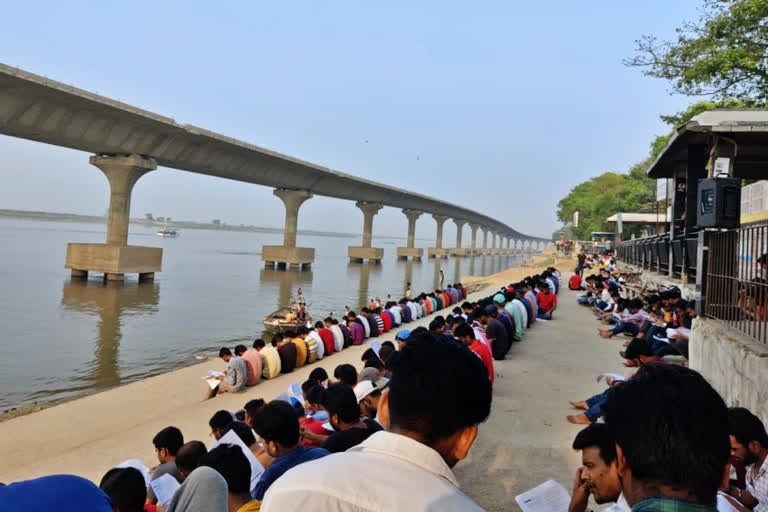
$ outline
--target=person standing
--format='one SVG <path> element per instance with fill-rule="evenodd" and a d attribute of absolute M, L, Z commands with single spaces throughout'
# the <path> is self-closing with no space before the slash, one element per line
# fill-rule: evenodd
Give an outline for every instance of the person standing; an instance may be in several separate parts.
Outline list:
<path fill-rule="evenodd" d="M 412 291 L 410 282 L 407 282 L 404 296 L 405 298 L 410 300 L 411 298 Z"/>
<path fill-rule="evenodd" d="M 444 273 L 442 269 L 440 269 L 439 274 L 439 288 L 442 289 L 444 285 Z"/>

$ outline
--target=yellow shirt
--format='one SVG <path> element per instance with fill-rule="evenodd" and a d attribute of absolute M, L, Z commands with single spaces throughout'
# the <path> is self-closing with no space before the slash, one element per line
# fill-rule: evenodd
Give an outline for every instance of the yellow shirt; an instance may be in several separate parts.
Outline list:
<path fill-rule="evenodd" d="M 238 509 L 237 512 L 260 512 L 261 502 L 255 499 L 250 501 Z"/>
<path fill-rule="evenodd" d="M 265 379 L 271 379 L 277 377 L 281 371 L 281 363 L 278 351 L 275 347 L 270 345 L 263 348 L 259 351 L 262 359 L 262 377 Z"/>
<path fill-rule="evenodd" d="M 298 337 L 291 340 L 296 347 L 297 352 L 296 363 L 295 368 L 303 367 L 306 362 L 307 358 L 307 346 L 304 340 Z"/>

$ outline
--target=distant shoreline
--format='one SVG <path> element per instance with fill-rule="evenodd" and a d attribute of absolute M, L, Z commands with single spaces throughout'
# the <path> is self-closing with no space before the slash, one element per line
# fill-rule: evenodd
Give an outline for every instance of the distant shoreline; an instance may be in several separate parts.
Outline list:
<path fill-rule="evenodd" d="M 191 221 L 172 221 L 167 223 L 163 221 L 132 218 L 129 223 L 147 227 L 164 227 L 180 229 L 196 229 L 218 231 L 229 231 L 263 233 L 282 234 L 284 229 L 246 225 L 237 225 L 204 223 Z M 101 216 L 66 213 L 5 209 L 0 209 L 0 217 L 63 222 L 73 222 L 106 223 L 106 217 Z M 331 232 L 308 230 L 298 230 L 299 235 L 350 238 L 359 238 L 361 234 Z M 382 239 L 405 240 L 405 237 L 385 236 L 375 236 L 374 238 Z M 420 240 L 431 241 L 431 239 L 418 239 Z"/>

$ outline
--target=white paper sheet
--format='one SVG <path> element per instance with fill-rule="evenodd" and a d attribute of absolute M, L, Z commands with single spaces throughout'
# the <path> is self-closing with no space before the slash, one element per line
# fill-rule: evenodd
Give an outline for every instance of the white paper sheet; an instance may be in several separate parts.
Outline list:
<path fill-rule="evenodd" d="M 256 484 L 265 470 L 251 450 L 245 444 L 235 432 L 234 430 L 229 430 L 226 434 L 219 439 L 212 449 L 221 444 L 230 444 L 239 446 L 251 465 L 251 492 L 255 488 Z"/>
<path fill-rule="evenodd" d="M 136 469 L 140 471 L 145 480 L 145 485 L 149 486 L 151 475 L 148 467 L 144 463 L 137 459 L 129 459 L 115 466 L 115 467 L 120 468 L 124 468 L 131 467 Z"/>
<path fill-rule="evenodd" d="M 170 474 L 167 473 L 149 482 L 157 498 L 159 506 L 160 505 L 166 506 L 172 499 L 174 494 L 180 485 L 176 479 Z"/>
<path fill-rule="evenodd" d="M 208 384 L 211 389 L 213 389 L 220 385 L 222 381 L 218 379 L 214 378 L 205 378 L 206 383 Z"/>
<path fill-rule="evenodd" d="M 288 394 L 293 396 L 299 400 L 303 402 L 303 392 L 301 386 L 302 385 L 298 382 L 293 382 L 290 386 L 288 390 Z"/>
<path fill-rule="evenodd" d="M 381 347 L 381 342 L 377 339 L 375 339 L 370 341 L 370 347 L 374 352 L 378 357 Z"/>
<path fill-rule="evenodd" d="M 226 375 L 225 373 L 217 371 L 211 370 L 209 370 L 208 373 L 208 377 L 205 378 L 212 377 L 225 377 Z"/>
<path fill-rule="evenodd" d="M 605 378 L 609 377 L 613 379 L 613 381 L 625 381 L 626 379 L 625 377 L 619 374 L 613 373 L 605 373 L 597 376 L 596 380 L 598 383 L 604 378 Z"/>
<path fill-rule="evenodd" d="M 560 484 L 553 480 L 548 480 L 540 485 L 521 494 L 514 498 L 523 512 L 563 512 L 567 511 L 570 503 L 570 497 L 566 489 Z"/>

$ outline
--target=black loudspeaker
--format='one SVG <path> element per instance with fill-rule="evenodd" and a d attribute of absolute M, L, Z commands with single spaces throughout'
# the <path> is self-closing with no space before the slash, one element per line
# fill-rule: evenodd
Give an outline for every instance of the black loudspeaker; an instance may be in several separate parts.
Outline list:
<path fill-rule="evenodd" d="M 698 206 L 697 227 L 702 228 L 712 227 L 719 228 L 738 228 L 740 224 L 741 194 L 740 178 L 709 178 L 698 180 L 697 200 Z"/>

